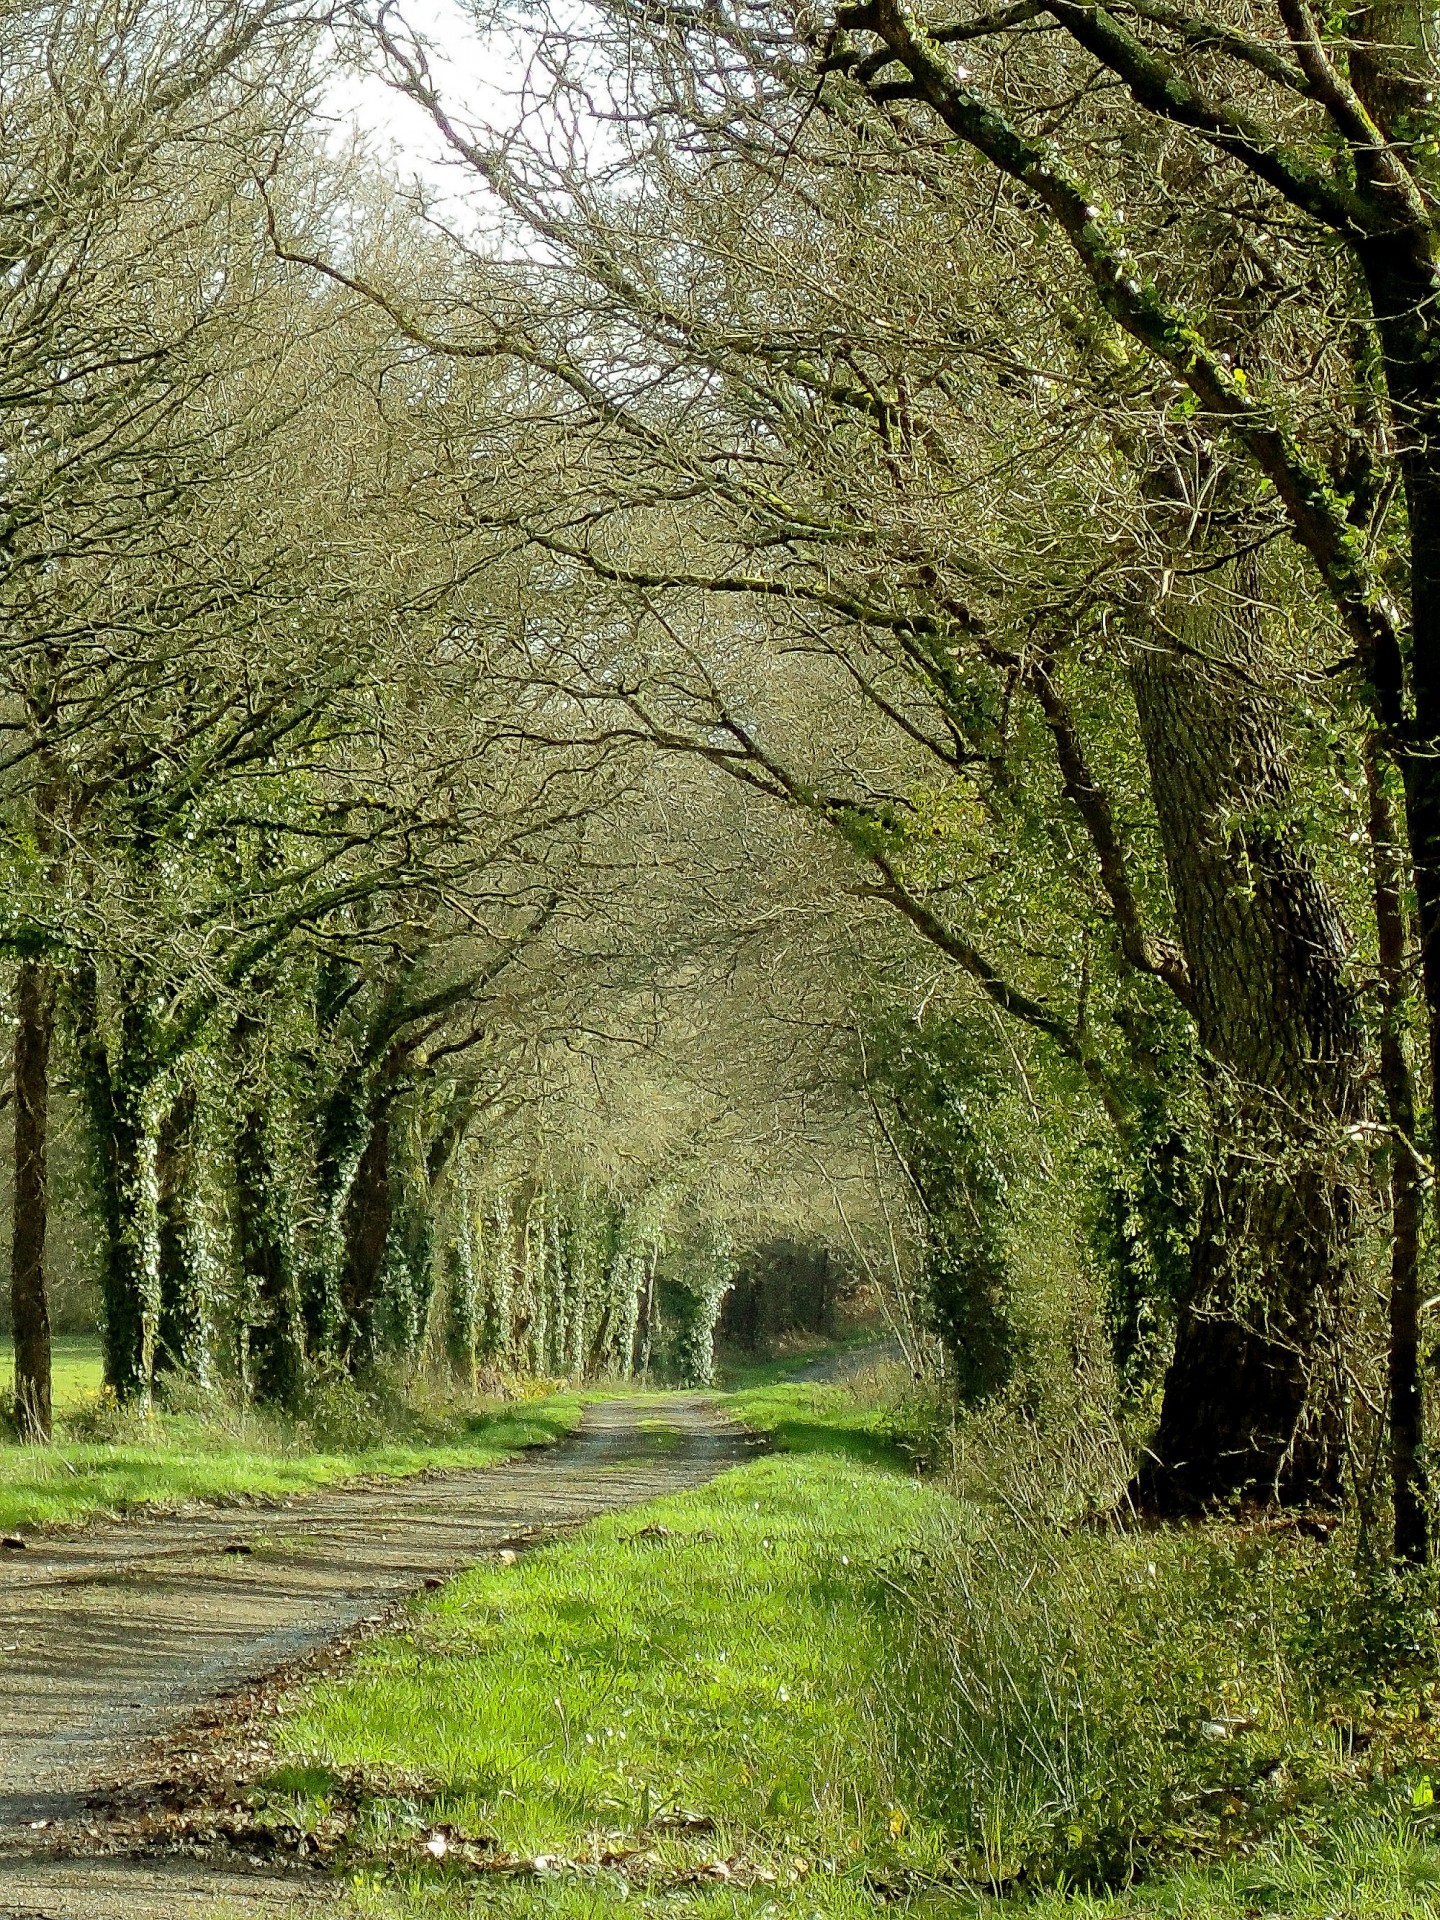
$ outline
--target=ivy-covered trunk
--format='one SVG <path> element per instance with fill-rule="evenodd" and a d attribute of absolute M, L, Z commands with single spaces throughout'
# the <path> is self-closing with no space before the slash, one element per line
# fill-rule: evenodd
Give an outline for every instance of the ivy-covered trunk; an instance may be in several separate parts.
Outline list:
<path fill-rule="evenodd" d="M 497 1198 L 489 1215 L 477 1225 L 476 1257 L 479 1269 L 478 1282 L 482 1290 L 483 1325 L 479 1351 L 488 1359 L 499 1361 L 510 1357 L 515 1334 L 515 1229 L 509 1193 Z"/>
<path fill-rule="evenodd" d="M 1345 1140 L 1363 1105 L 1361 1028 L 1346 968 L 1350 939 L 1298 836 L 1280 712 L 1262 690 L 1263 647 L 1216 605 L 1227 588 L 1235 605 L 1255 605 L 1256 583 L 1224 574 L 1209 584 L 1204 601 L 1177 593 L 1134 652 L 1132 678 L 1209 1091 L 1214 1138 L 1193 1252 L 1189 1294 L 1181 1310 L 1157 1434 L 1138 1478 L 1138 1497 L 1161 1514 L 1194 1512 L 1235 1495 L 1330 1503 L 1338 1497 L 1345 1461 L 1347 1375 L 1342 1358 L 1354 1309 L 1352 1260 L 1357 1200 Z"/>
<path fill-rule="evenodd" d="M 425 1338 L 435 1286 L 436 1190 L 448 1164 L 448 1153 L 438 1150 L 433 1159 L 422 1138 L 423 1115 L 411 1111 L 403 1113 L 403 1124 L 391 1127 L 391 1232 L 382 1273 L 383 1305 L 383 1340 L 391 1351 L 410 1357 L 418 1352 Z"/>
<path fill-rule="evenodd" d="M 158 1073 L 140 980 L 122 982 L 113 1047 L 107 1045 L 101 1026 L 98 976 L 90 964 L 78 973 L 70 996 L 74 1038 L 89 1119 L 106 1252 L 101 1281 L 104 1380 L 122 1404 L 148 1405 L 152 1393 L 161 1301 L 155 1138 L 148 1111 Z"/>
<path fill-rule="evenodd" d="M 325 1099 L 318 1118 L 315 1175 L 317 1214 L 303 1288 L 303 1310 L 310 1352 L 318 1359 L 343 1358 L 352 1344 L 345 1297 L 349 1241 L 348 1212 L 373 1129 L 372 1090 L 369 1074 L 358 1066 Z"/>
<path fill-rule="evenodd" d="M 257 1098 L 245 1110 L 235 1141 L 234 1160 L 238 1248 L 244 1297 L 247 1303 L 246 1360 L 250 1389 L 258 1401 L 288 1408 L 296 1407 L 302 1399 L 307 1371 L 298 1268 L 286 1201 L 283 1172 L 276 1166 L 265 1105 Z"/>
<path fill-rule="evenodd" d="M 185 1087 L 160 1120 L 156 1140 L 156 1182 L 160 1284 L 160 1317 L 156 1355 L 157 1369 L 183 1374 L 202 1384 L 209 1378 L 214 1334 L 214 1307 L 208 1275 L 203 1269 L 198 1247 L 197 1204 L 198 1169 L 194 1138 L 198 1100 L 193 1087 Z"/>
<path fill-rule="evenodd" d="M 45 1255 L 49 1205 L 48 1146 L 49 1065 L 54 1022 L 56 984 L 48 964 L 33 958 L 21 962 L 16 985 L 16 1031 L 14 1053 L 14 1198 L 11 1285 L 11 1307 L 15 1365 L 15 1412 L 21 1438 L 33 1442 L 48 1442 L 52 1433 L 52 1356 Z"/>
<path fill-rule="evenodd" d="M 342 1213 L 344 1259 L 341 1277 L 342 1347 L 347 1364 L 354 1368 L 373 1358 L 378 1348 L 377 1311 L 381 1301 L 383 1276 L 392 1223 L 390 1114 L 387 1102 L 375 1117 Z"/>

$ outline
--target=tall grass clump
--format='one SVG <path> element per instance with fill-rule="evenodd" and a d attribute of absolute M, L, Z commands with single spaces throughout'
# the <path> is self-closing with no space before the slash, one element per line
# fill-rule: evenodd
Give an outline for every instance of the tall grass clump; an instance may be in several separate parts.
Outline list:
<path fill-rule="evenodd" d="M 1035 1433 L 1011 1436 L 990 1456 L 974 1433 L 957 1440 L 956 1473 L 965 1497 L 943 1511 L 924 1544 L 892 1570 L 887 1662 L 876 1713 L 898 1799 L 942 1827 L 958 1875 L 998 1890 L 1047 1886 L 1116 1887 L 1183 1861 L 1207 1860 L 1324 1827 L 1366 1803 L 1401 1820 L 1432 1818 L 1431 1772 L 1440 1780 L 1440 1698 L 1435 1685 L 1439 1644 L 1434 1576 L 1364 1568 L 1347 1537 L 1311 1538 L 1293 1525 L 1255 1520 L 1158 1531 L 1090 1523 L 1063 1509 L 1086 1485 L 1104 1481 L 1122 1457 L 1102 1435 L 1081 1458 L 1034 1458 Z"/>

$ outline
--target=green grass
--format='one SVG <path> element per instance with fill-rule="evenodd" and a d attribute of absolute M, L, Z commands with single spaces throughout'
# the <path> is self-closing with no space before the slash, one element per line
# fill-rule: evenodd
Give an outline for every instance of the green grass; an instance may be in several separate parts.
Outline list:
<path fill-rule="evenodd" d="M 591 1861 L 598 1852 L 650 1849 L 630 1878 L 674 1875 L 707 1862 L 736 1859 L 738 1876 L 758 1875 L 755 1907 L 803 1887 L 808 1911 L 872 1906 L 866 1872 L 935 1865 L 935 1833 L 894 1806 L 866 1759 L 876 1747 L 864 1677 L 880 1664 L 889 1565 L 925 1527 L 939 1497 L 907 1476 L 860 1461 L 833 1443 L 843 1424 L 831 1409 L 823 1451 L 766 1459 L 727 1473 L 703 1490 L 593 1523 L 578 1537 L 510 1567 L 474 1571 L 415 1607 L 409 1629 L 372 1647 L 342 1680 L 316 1686 L 284 1724 L 279 1741 L 288 1761 L 265 1790 L 274 1814 L 317 1822 L 355 1769 L 375 1786 L 362 1796 L 353 1843 L 416 1863 L 423 1835 L 438 1826 L 489 1839 L 510 1855 Z M 570 1904 L 563 1873 L 552 1887 L 515 1885 L 496 1897 L 520 1910 Z M 628 1889 L 613 1873 L 603 1907 Z"/>
<path fill-rule="evenodd" d="M 97 1398 L 101 1389 L 103 1373 L 101 1346 L 98 1334 L 55 1335 L 52 1342 L 53 1358 L 53 1399 L 57 1411 L 74 1410 Z M 14 1356 L 12 1343 L 8 1336 L 0 1336 L 0 1390 L 13 1383 Z"/>
<path fill-rule="evenodd" d="M 898 1389 L 909 1380 L 903 1368 L 886 1362 L 859 1380 L 843 1384 L 747 1379 L 744 1385 L 721 1396 L 722 1403 L 743 1424 L 767 1436 L 778 1450 L 786 1453 L 831 1454 L 870 1466 L 905 1470 L 929 1464 L 936 1452 L 936 1408 L 920 1396 L 904 1396 Z"/>
<path fill-rule="evenodd" d="M 580 1395 L 561 1394 L 487 1407 L 408 1408 L 392 1402 L 375 1417 L 338 1419 L 295 1423 L 216 1403 L 210 1411 L 163 1411 L 147 1416 L 100 1409 L 60 1422 L 56 1444 L 46 1448 L 0 1443 L 0 1530 L 82 1522 L 96 1514 L 199 1501 L 271 1500 L 357 1477 L 403 1477 L 424 1470 L 491 1465 L 524 1448 L 556 1440 L 575 1428 L 584 1405 Z"/>
<path fill-rule="evenodd" d="M 1440 1779 L 1440 1711 L 1433 1581 L 1363 1573 L 1343 1541 L 1322 1545 L 1282 1530 L 1216 1527 L 1121 1535 L 1036 1528 L 1019 1510 L 958 1509 L 916 1562 L 897 1573 L 897 1605 L 883 1690 L 891 1776 L 946 1831 L 955 1865 L 968 1877 L 1010 1887 L 1107 1886 L 1154 1880 L 1194 1860 L 1222 1863 L 1301 1842 L 1319 1855 L 1344 1831 L 1418 1833 L 1431 1822 L 1432 1778 Z"/>
<path fill-rule="evenodd" d="M 375 1644 L 346 1673 L 301 1694 L 279 1728 L 280 1764 L 257 1793 L 259 1818 L 337 1836 L 361 1912 L 391 1920 L 440 1920 L 493 1911 L 500 1920 L 607 1920 L 629 1912 L 736 1920 L 872 1920 L 899 1901 L 939 1920 L 1073 1920 L 1440 1919 L 1440 1856 L 1429 1780 L 1440 1782 L 1440 1709 L 1425 1595 L 1357 1582 L 1338 1549 L 1224 1532 L 1130 1537 L 1038 1531 L 1004 1502 L 959 1502 L 898 1469 L 917 1417 L 829 1386 L 753 1384 L 726 1403 L 773 1436 L 777 1451 L 693 1493 L 604 1520 L 516 1565 L 479 1569 L 415 1604 L 408 1628 Z M 522 1878 L 477 1871 L 498 1857 L 546 1863 Z M 1205 1716 L 1230 1710 L 1237 1730 L 1218 1743 L 1204 1732 Z M 977 1819 L 991 1822 L 991 1876 L 975 1844 Z M 441 1829 L 452 1850 L 437 1864 L 423 1847 Z"/>
<path fill-rule="evenodd" d="M 725 1390 L 743 1390 L 793 1381 L 797 1372 L 816 1363 L 866 1355 L 867 1351 L 891 1344 L 890 1330 L 884 1323 L 864 1323 L 833 1337 L 797 1336 L 788 1339 L 783 1350 L 756 1359 L 737 1349 L 722 1350 L 717 1356 L 716 1382 Z"/>
<path fill-rule="evenodd" d="M 1282 1838 L 1242 1858 L 1177 1873 L 1107 1898 L 1054 1892 L 1024 1905 L 1025 1920 L 1262 1920 L 1408 1920 L 1440 1914 L 1440 1850 L 1431 1838 L 1402 1821 L 1371 1818 L 1345 1824 L 1327 1835 Z M 988 1910 L 992 1920 L 1018 1913 L 1018 1902 L 992 1903 Z"/>

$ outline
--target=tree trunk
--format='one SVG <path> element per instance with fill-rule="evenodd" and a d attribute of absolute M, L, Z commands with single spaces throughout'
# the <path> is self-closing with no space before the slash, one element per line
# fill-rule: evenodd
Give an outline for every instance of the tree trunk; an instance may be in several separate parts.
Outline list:
<path fill-rule="evenodd" d="M 196 1239 L 191 1214 L 196 1173 L 192 1134 L 198 1105 L 193 1087 L 186 1087 L 160 1122 L 157 1130 L 155 1182 L 157 1200 L 160 1315 L 156 1346 L 157 1370 L 180 1373 L 202 1384 L 209 1378 L 213 1335 L 213 1314 L 205 1270 L 197 1258 Z"/>
<path fill-rule="evenodd" d="M 235 1143 L 234 1164 L 241 1268 L 252 1313 L 248 1333 L 249 1384 L 257 1401 L 293 1409 L 302 1397 L 305 1378 L 304 1326 L 300 1308 L 298 1276 L 262 1105 L 255 1101 L 248 1108 Z"/>
<path fill-rule="evenodd" d="M 15 1368 L 15 1412 L 22 1440 L 46 1443 L 52 1436 L 52 1355 L 45 1262 L 45 1244 L 48 1220 L 48 1080 L 55 1005 L 55 981 L 49 968 L 41 961 L 28 959 L 21 963 L 16 989 L 14 1184 L 11 1297 Z"/>
<path fill-rule="evenodd" d="M 370 1134 L 372 1085 L 369 1075 L 358 1068 L 325 1100 L 318 1132 L 316 1183 L 319 1215 L 307 1270 L 303 1307 L 310 1350 L 316 1357 L 337 1357 L 347 1352 L 350 1342 L 344 1297 L 347 1244 L 346 1216 Z"/>
<path fill-rule="evenodd" d="M 1233 1496 L 1331 1503 L 1338 1497 L 1345 1463 L 1346 1385 L 1340 1359 L 1350 1302 L 1354 1192 L 1341 1150 L 1342 1129 L 1362 1111 L 1362 1057 L 1357 1009 L 1346 977 L 1347 931 L 1288 826 L 1292 798 L 1278 709 L 1256 686 L 1263 649 L 1243 627 L 1255 598 L 1230 570 L 1206 587 L 1206 602 L 1177 595 L 1132 661 L 1132 679 L 1182 946 L 1189 964 L 1199 1042 L 1209 1071 L 1216 1140 L 1153 1451 L 1137 1478 L 1137 1498 L 1161 1513 L 1196 1512 Z"/>
<path fill-rule="evenodd" d="M 1403 663 L 1371 658 L 1364 664 L 1403 779 L 1406 827 L 1415 894 L 1420 970 L 1426 1006 L 1432 1124 L 1440 1112 L 1440 456 L 1440 361 L 1435 328 L 1433 272 L 1397 236 L 1358 248 L 1382 349 L 1389 410 L 1399 445 L 1409 539 L 1410 631 L 1409 678 L 1414 722 L 1404 714 Z M 1420 1175 L 1414 1152 L 1414 1091 L 1398 1018 L 1403 991 L 1404 927 L 1401 919 L 1387 933 L 1380 927 L 1384 1015 L 1381 1064 L 1395 1145 L 1392 1162 L 1391 1427 L 1397 1556 L 1417 1560 L 1428 1550 L 1422 1469 L 1423 1403 L 1418 1364 L 1418 1262 Z M 1428 20 L 1411 4 L 1370 8 L 1380 33 L 1356 68 L 1356 82 L 1381 121 L 1406 114 L 1407 103 L 1429 103 L 1431 87 Z M 1377 925 L 1386 907 L 1381 894 L 1394 887 L 1393 917 L 1400 915 L 1399 873 L 1376 874 Z"/>
<path fill-rule="evenodd" d="M 392 1200 L 390 1170 L 390 1122 L 387 1104 L 375 1119 L 344 1209 L 345 1260 L 342 1285 L 346 1358 L 352 1368 L 375 1355 L 378 1337 L 377 1316 L 392 1217 Z"/>
<path fill-rule="evenodd" d="M 1404 864 L 1378 749 L 1372 737 L 1365 754 L 1381 1002 L 1381 1078 L 1387 1106 L 1392 1239 L 1389 1344 L 1390 1453 L 1395 1559 L 1421 1565 L 1429 1558 L 1427 1491 L 1423 1461 L 1424 1407 L 1419 1344 L 1420 1272 L 1423 1178 L 1416 1143 L 1415 1088 L 1405 1041 L 1408 943 L 1403 902 Z"/>
<path fill-rule="evenodd" d="M 159 1286 L 158 1223 L 148 1202 L 153 1167 L 146 1164 L 155 1143 L 147 1140 L 143 1106 L 154 1071 L 139 988 L 133 982 L 121 1011 L 117 1058 L 112 1062 L 100 1028 L 98 983 L 93 967 L 82 968 L 70 992 L 75 1044 L 89 1116 L 106 1252 L 101 1281 L 104 1381 L 122 1403 L 148 1404 L 152 1388 L 160 1305 Z"/>

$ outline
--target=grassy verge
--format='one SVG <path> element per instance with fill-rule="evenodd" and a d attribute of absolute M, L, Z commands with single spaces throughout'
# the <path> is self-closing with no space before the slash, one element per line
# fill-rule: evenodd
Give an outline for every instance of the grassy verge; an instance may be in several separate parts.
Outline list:
<path fill-rule="evenodd" d="M 846 1362 L 863 1362 L 878 1349 L 887 1350 L 895 1344 L 889 1327 L 880 1321 L 853 1326 L 836 1336 L 791 1335 L 775 1350 L 760 1359 L 736 1348 L 720 1349 L 716 1357 L 716 1380 L 723 1389 L 734 1390 L 790 1383 L 814 1368 L 826 1375 L 839 1366 L 850 1376 Z"/>
<path fill-rule="evenodd" d="M 82 1522 L 96 1514 L 199 1501 L 276 1498 L 355 1478 L 404 1476 L 425 1470 L 487 1466 L 570 1432 L 580 1418 L 584 1400 L 576 1394 L 555 1394 L 515 1403 L 424 1403 L 394 1395 L 368 1397 L 347 1389 L 330 1394 L 306 1419 L 291 1420 L 227 1406 L 222 1400 L 143 1416 L 94 1405 L 71 1411 L 58 1421 L 56 1443 L 46 1449 L 0 1442 L 0 1530 Z"/>
<path fill-rule="evenodd" d="M 366 1897 L 382 1910 L 456 1912 L 477 1888 L 509 1911 L 608 1911 L 613 1905 L 720 1899 L 760 1912 L 776 1901 L 830 1914 L 876 1905 L 875 1874 L 902 1877 L 937 1865 L 937 1831 L 895 1805 L 867 1760 L 877 1749 L 866 1676 L 879 1672 L 891 1567 L 932 1521 L 941 1497 L 882 1461 L 869 1413 L 807 1388 L 789 1390 L 793 1420 L 775 1429 L 819 1444 L 732 1470 L 705 1489 L 594 1523 L 575 1538 L 512 1566 L 477 1570 L 415 1606 L 408 1629 L 373 1646 L 344 1677 L 308 1692 L 279 1733 L 285 1760 L 260 1793 L 267 1817 L 321 1833 L 343 1823 L 348 1848 L 389 1863 Z M 530 1862 L 518 1875 L 476 1872 L 475 1862 Z M 780 1422 L 787 1390 L 766 1389 L 765 1411 Z M 447 1843 L 445 1860 L 427 1858 L 438 1834 Z"/>
<path fill-rule="evenodd" d="M 1433 1582 L 1360 1569 L 1344 1541 L 1323 1543 L 1270 1526 L 1188 1529 L 1123 1536 L 1042 1528 L 1016 1506 L 952 1511 L 920 1560 L 897 1572 L 895 1615 L 883 1684 L 886 1767 L 903 1792 L 943 1827 L 959 1875 L 1011 1891 L 1149 1884 L 1152 1904 L 1168 1875 L 1212 1871 L 1219 1908 L 1247 1883 L 1327 1885 L 1368 1853 L 1432 1859 L 1433 1780 L 1440 1779 L 1440 1708 Z"/>
<path fill-rule="evenodd" d="M 361 1911 L 391 1920 L 495 1911 L 506 1919 L 712 1912 L 729 1920 L 861 1920 L 904 1900 L 940 1915 L 1121 1920 L 1440 1916 L 1440 1851 L 1433 1836 L 1440 1752 L 1434 1609 L 1426 1586 L 1357 1578 L 1343 1546 L 1239 1529 L 1123 1537 L 1043 1526 L 1002 1498 L 958 1501 L 896 1469 L 912 1443 L 904 1417 L 830 1387 L 765 1384 L 731 1397 L 731 1407 L 773 1435 L 778 1451 L 693 1493 L 607 1520 L 519 1564 L 478 1570 L 416 1604 L 406 1629 L 377 1643 L 342 1677 L 306 1691 L 279 1728 L 280 1762 L 257 1792 L 257 1816 L 347 1861 Z"/>
<path fill-rule="evenodd" d="M 943 1451 L 937 1409 L 924 1397 L 910 1392 L 909 1376 L 903 1365 L 886 1361 L 841 1384 L 788 1381 L 770 1376 L 770 1362 L 723 1396 L 723 1403 L 741 1423 L 767 1436 L 780 1452 L 841 1455 L 874 1467 L 901 1470 L 928 1470 Z"/>

